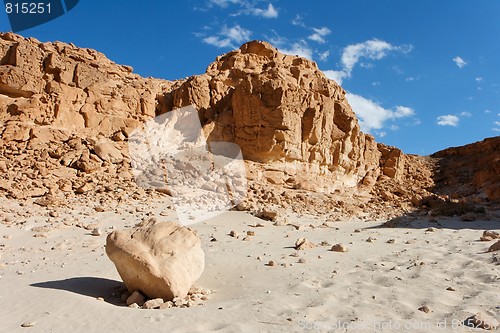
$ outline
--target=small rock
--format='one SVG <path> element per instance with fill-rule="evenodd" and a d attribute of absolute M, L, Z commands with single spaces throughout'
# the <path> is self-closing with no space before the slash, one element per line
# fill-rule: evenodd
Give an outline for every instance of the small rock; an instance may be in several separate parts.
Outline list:
<path fill-rule="evenodd" d="M 436 232 L 438 229 L 434 227 L 430 227 L 425 230 L 428 232 Z"/>
<path fill-rule="evenodd" d="M 298 263 L 306 263 L 307 262 L 305 258 L 300 258 L 298 261 Z"/>
<path fill-rule="evenodd" d="M 268 262 L 267 266 L 276 266 L 276 262 L 272 260 Z"/>
<path fill-rule="evenodd" d="M 489 247 L 488 251 L 486 252 L 495 252 L 500 250 L 500 240 L 498 241 Z"/>
<path fill-rule="evenodd" d="M 463 322 L 467 326 L 477 328 L 481 328 L 487 330 L 496 330 L 500 325 L 498 321 L 498 320 L 487 314 L 483 313 L 478 313 L 468 318 Z"/>
<path fill-rule="evenodd" d="M 11 216 L 7 216 L 4 218 L 4 222 L 7 224 L 10 224 L 14 222 L 14 218 Z"/>
<path fill-rule="evenodd" d="M 265 220 L 273 221 L 273 222 L 277 221 L 278 217 L 278 212 L 273 210 L 267 209 L 266 208 L 262 210 L 258 216 L 259 217 Z"/>
<path fill-rule="evenodd" d="M 449 287 L 445 290 L 450 291 L 455 291 L 457 290 L 452 287 Z"/>
<path fill-rule="evenodd" d="M 303 250 L 307 249 L 314 248 L 316 245 L 305 238 L 300 238 L 296 240 L 295 245 L 295 249 L 298 250 Z"/>
<path fill-rule="evenodd" d="M 336 244 L 332 246 L 331 251 L 338 252 L 347 252 L 347 248 L 342 244 Z"/>
<path fill-rule="evenodd" d="M 234 231 L 230 231 L 229 235 L 232 237 L 238 238 L 237 237 L 239 236 L 237 232 L 233 230 Z"/>
<path fill-rule="evenodd" d="M 91 233 L 92 236 L 101 236 L 102 234 L 102 232 L 100 228 L 94 228 Z"/>
<path fill-rule="evenodd" d="M 246 235 L 247 233 L 247 236 L 255 236 L 255 232 L 253 231 L 247 231 Z"/>
<path fill-rule="evenodd" d="M 425 313 L 429 313 L 433 311 L 426 305 L 423 306 L 417 309 L 420 311 L 424 312 Z"/>
<path fill-rule="evenodd" d="M 140 307 L 137 303 L 133 303 L 127 306 L 130 308 L 132 308 L 139 309 Z"/>
<path fill-rule="evenodd" d="M 376 238 L 370 237 L 366 239 L 366 242 L 372 243 L 375 242 Z"/>
<path fill-rule="evenodd" d="M 389 244 L 394 244 L 395 243 L 395 239 L 390 239 L 386 242 Z"/>
<path fill-rule="evenodd" d="M 84 228 L 85 229 L 90 231 L 95 229 L 100 227 L 99 226 L 99 225 L 95 223 L 90 223 L 92 224 L 85 225 Z"/>
<path fill-rule="evenodd" d="M 161 298 L 154 298 L 156 299 L 152 299 L 145 302 L 143 306 L 144 309 L 155 309 L 160 307 L 164 302 L 165 301 Z"/>
<path fill-rule="evenodd" d="M 20 325 L 22 326 L 20 327 L 27 328 L 35 326 L 36 323 L 34 322 L 26 322 Z"/>
<path fill-rule="evenodd" d="M 356 229 L 355 228 L 354 233 L 359 233 L 362 231 L 360 229 Z"/>
<path fill-rule="evenodd" d="M 160 305 L 159 309 L 163 309 L 172 308 L 174 304 L 172 303 L 174 302 L 168 301 Z"/>
<path fill-rule="evenodd" d="M 495 231 L 485 230 L 487 231 L 484 231 L 482 236 L 481 239 L 483 241 L 489 241 L 500 238 L 500 233 L 499 233 Z"/>
<path fill-rule="evenodd" d="M 142 306 L 145 302 L 145 296 L 143 295 L 139 292 L 137 291 L 135 291 L 127 298 L 126 303 L 126 304 L 130 306 L 131 304 L 136 303 L 140 306 Z"/>

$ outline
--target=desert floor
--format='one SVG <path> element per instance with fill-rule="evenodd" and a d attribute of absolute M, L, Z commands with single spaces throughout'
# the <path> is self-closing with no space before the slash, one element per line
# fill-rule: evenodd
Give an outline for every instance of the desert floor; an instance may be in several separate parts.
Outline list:
<path fill-rule="evenodd" d="M 173 212 L 165 208 L 166 203 L 129 203 L 107 212 L 95 212 L 92 205 L 50 215 L 51 209 L 30 205 L 20 206 L 17 202 L 0 198 L 2 210 L 0 229 L 0 332 L 309 332 L 458 332 L 471 330 L 460 323 L 478 311 L 500 318 L 500 266 L 496 255 L 485 251 L 491 243 L 478 241 L 484 229 L 498 229 L 500 218 L 498 213 L 489 214 L 488 220 L 465 222 L 455 218 L 437 218 L 437 222 L 429 222 L 428 216 L 422 216 L 404 228 L 388 228 L 380 226 L 384 221 L 326 221 L 316 217 L 288 215 L 289 225 L 279 227 L 243 212 L 227 212 L 217 217 L 191 226 L 201 236 L 206 258 L 205 270 L 197 285 L 213 292 L 201 306 L 152 310 L 127 308 L 121 301 L 123 286 L 113 264 L 105 254 L 105 239 L 109 231 L 133 226 L 149 214 L 165 221 L 176 219 Z M 298 251 L 294 249 L 295 240 L 302 237 L 318 245 L 314 248 Z M 103 232 L 99 237 L 83 227 L 97 223 Z M 343 243 L 349 251 L 343 253 L 330 251 L 331 245 Z M 247 231 L 254 231 L 255 235 L 243 240 Z M 431 309 L 429 313 L 417 310 L 425 305 Z M 230 230 L 239 233 L 239 237 L 229 237 Z"/>

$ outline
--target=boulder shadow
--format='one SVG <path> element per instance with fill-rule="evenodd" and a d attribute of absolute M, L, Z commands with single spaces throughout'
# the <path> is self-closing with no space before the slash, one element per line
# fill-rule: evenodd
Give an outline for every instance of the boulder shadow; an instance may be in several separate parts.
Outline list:
<path fill-rule="evenodd" d="M 29 286 L 40 288 L 62 290 L 90 297 L 96 299 L 100 297 L 104 299 L 104 301 L 110 304 L 118 306 L 124 306 L 124 303 L 121 298 L 121 295 L 126 289 L 125 285 L 119 281 L 109 279 L 94 277 L 77 277 L 73 278 L 35 283 L 34 283 Z"/>

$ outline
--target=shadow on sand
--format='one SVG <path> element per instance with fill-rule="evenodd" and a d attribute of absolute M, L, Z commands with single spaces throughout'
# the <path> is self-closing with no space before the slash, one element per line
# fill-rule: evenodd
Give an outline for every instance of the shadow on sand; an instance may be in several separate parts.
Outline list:
<path fill-rule="evenodd" d="M 118 306 L 123 304 L 121 297 L 122 292 L 126 290 L 126 289 L 123 283 L 115 280 L 95 277 L 76 277 L 67 279 L 35 283 L 30 285 L 30 286 L 34 287 L 67 291 L 89 297 L 95 298 L 102 297 L 105 302 Z"/>

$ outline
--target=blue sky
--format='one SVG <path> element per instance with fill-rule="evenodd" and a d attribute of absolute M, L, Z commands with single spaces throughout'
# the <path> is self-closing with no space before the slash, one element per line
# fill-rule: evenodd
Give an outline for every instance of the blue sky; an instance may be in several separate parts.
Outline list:
<path fill-rule="evenodd" d="M 133 66 L 137 74 L 174 80 L 203 72 L 216 56 L 225 53 L 247 41 L 257 39 L 269 41 L 283 52 L 303 55 L 317 62 L 319 67 L 331 78 L 337 79 L 348 92 L 348 97 L 364 131 L 373 134 L 377 141 L 400 147 L 407 153 L 428 154 L 450 146 L 458 146 L 500 134 L 500 1 L 436 0 L 402 1 L 390 0 L 313 1 L 291 0 L 269 1 L 254 0 L 144 1 L 81 0 L 75 8 L 63 16 L 40 26 L 20 32 L 25 36 L 32 36 L 44 41 L 58 40 L 97 49 L 116 62 Z M 0 14 L 0 31 L 11 30 L 3 10 Z"/>

